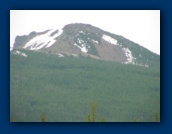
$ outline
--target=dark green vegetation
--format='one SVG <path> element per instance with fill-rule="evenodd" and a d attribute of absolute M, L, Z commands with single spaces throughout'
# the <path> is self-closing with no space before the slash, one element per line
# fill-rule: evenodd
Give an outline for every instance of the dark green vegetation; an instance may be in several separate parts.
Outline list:
<path fill-rule="evenodd" d="M 96 121 L 106 120 L 106 122 L 132 122 L 137 119 L 138 122 L 155 122 L 155 112 L 157 122 L 160 118 L 160 67 L 151 67 L 147 68 L 139 66 L 120 64 L 122 63 L 111 62 L 82 57 L 77 58 L 71 57 L 58 58 L 56 55 L 24 50 L 20 50 L 28 55 L 28 58 L 18 55 L 10 54 L 10 120 L 20 122 L 38 122 L 46 120 L 46 122 L 84 122 L 90 111 L 90 102 L 96 102 Z M 105 120 L 101 118 L 105 116 Z"/>

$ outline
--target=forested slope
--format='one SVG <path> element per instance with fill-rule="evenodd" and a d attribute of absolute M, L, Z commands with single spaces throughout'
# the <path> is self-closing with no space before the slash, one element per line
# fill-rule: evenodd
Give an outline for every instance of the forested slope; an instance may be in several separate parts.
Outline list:
<path fill-rule="evenodd" d="M 155 115 L 156 111 L 160 116 L 160 68 L 152 67 L 147 68 L 139 66 L 122 64 L 121 63 L 92 59 L 88 57 L 77 57 L 67 56 L 60 58 L 57 55 L 31 51 L 27 50 L 21 50 L 28 56 L 26 57 L 10 53 L 10 121 L 14 119 L 19 122 L 40 122 L 41 114 L 42 112 L 46 113 L 47 122 L 83 122 L 88 115 L 90 102 L 94 101 L 97 105 L 97 121 L 99 121 L 101 117 L 105 117 L 107 122 L 131 122 L 135 119 L 142 122 L 150 122 L 155 121 Z"/>

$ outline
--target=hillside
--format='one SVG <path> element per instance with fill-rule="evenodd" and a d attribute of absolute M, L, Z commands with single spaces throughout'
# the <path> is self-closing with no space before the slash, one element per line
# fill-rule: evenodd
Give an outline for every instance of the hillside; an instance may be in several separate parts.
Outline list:
<path fill-rule="evenodd" d="M 108 122 L 132 122 L 136 119 L 140 122 L 155 122 L 155 113 L 160 114 L 160 66 L 153 66 L 155 62 L 149 65 L 149 67 L 142 66 L 138 66 L 131 64 L 125 64 L 108 60 L 100 60 L 86 56 L 78 51 L 78 55 L 71 55 L 61 52 L 59 46 L 56 50 L 57 45 L 55 44 L 51 47 L 36 51 L 32 51 L 25 49 L 19 43 L 10 53 L 10 118 L 11 122 L 14 118 L 17 122 L 40 122 L 41 114 L 42 112 L 46 113 L 47 121 L 50 122 L 84 122 L 89 113 L 89 104 L 94 101 L 97 103 L 97 121 L 101 121 L 101 117 L 105 117 Z M 150 59 L 149 54 L 158 59 L 156 55 L 137 45 L 132 46 L 128 45 L 128 49 L 133 49 L 132 54 L 136 55 L 142 51 L 141 49 L 147 53 L 148 58 Z M 111 36 L 118 37 L 118 42 L 121 38 L 121 43 L 123 38 L 123 37 L 111 34 Z M 71 28 L 70 25 L 63 29 L 66 32 L 71 32 L 66 30 Z M 59 53 L 48 52 L 47 49 L 52 51 L 55 50 Z M 62 33 L 59 38 L 65 39 L 65 37 Z M 95 51 L 93 55 L 101 56 Z M 143 53 L 142 55 L 146 57 L 146 53 Z M 77 28 L 73 27 L 72 28 L 77 31 Z M 97 32 L 101 29 L 96 28 Z M 75 48 L 75 46 L 69 45 L 71 47 Z M 16 40 L 21 39 L 22 38 L 16 38 Z M 33 35 L 37 33 L 32 33 Z M 70 33 L 68 33 L 69 37 Z M 14 49 L 19 48 L 21 49 Z"/>

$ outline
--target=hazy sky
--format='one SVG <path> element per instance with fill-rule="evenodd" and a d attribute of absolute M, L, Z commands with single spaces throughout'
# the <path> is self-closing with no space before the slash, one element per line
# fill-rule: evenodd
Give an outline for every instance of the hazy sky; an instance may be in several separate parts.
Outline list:
<path fill-rule="evenodd" d="M 65 25 L 71 23 L 86 23 L 100 28 L 106 31 L 116 34 L 121 35 L 141 45 L 155 53 L 160 54 L 160 10 L 10 10 L 10 46 L 13 46 L 16 35 L 26 35 L 33 31 L 40 32 L 49 29 L 56 29 L 61 28 Z"/>

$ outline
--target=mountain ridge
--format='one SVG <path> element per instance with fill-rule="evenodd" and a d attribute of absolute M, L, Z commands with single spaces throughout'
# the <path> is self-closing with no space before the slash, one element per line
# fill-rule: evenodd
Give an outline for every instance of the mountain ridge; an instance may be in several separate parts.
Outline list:
<path fill-rule="evenodd" d="M 66 25 L 61 29 L 52 29 L 46 30 L 42 32 L 31 32 L 29 35 L 19 36 L 16 37 L 14 45 L 14 49 L 25 49 L 44 52 L 48 53 L 52 53 L 70 55 L 75 55 L 90 56 L 88 57 L 99 59 L 125 63 L 126 64 L 132 64 L 144 66 L 160 66 L 160 57 L 156 54 L 143 47 L 136 43 L 120 35 L 114 34 L 100 29 L 100 28 L 88 24 L 76 23 Z"/>

